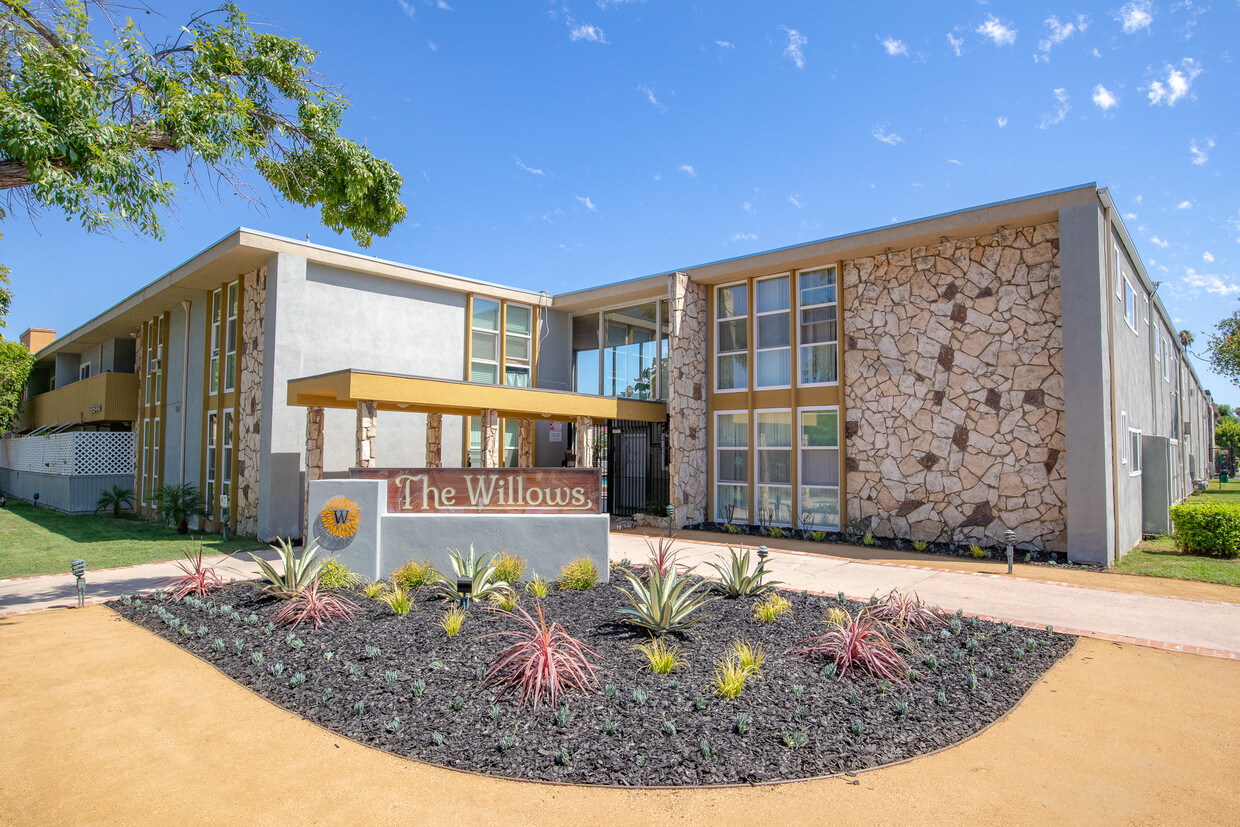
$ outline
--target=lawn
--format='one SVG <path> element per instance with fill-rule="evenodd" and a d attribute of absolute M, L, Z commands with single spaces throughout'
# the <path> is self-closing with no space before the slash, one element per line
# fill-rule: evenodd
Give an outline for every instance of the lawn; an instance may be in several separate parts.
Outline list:
<path fill-rule="evenodd" d="M 242 550 L 265 548 L 265 544 L 249 538 L 232 539 L 225 543 L 215 534 L 182 536 L 160 524 L 129 516 L 117 520 L 109 515 L 70 515 L 45 508 L 35 508 L 27 504 L 10 501 L 9 507 L 0 509 L 0 579 L 32 575 L 68 572 L 71 559 L 82 557 L 90 569 L 112 568 L 142 563 L 179 559 L 192 536 L 195 547 L 201 537 L 205 554 L 218 554 Z"/>
<path fill-rule="evenodd" d="M 1172 537 L 1160 537 L 1143 541 L 1111 569 L 1117 573 L 1190 580 L 1236 586 L 1240 586 L 1240 559 L 1234 560 L 1183 554 Z M 1223 485 L 1215 478 L 1206 492 L 1193 495 L 1188 502 L 1205 501 L 1240 505 L 1240 481 L 1233 480 Z"/>
<path fill-rule="evenodd" d="M 1207 491 L 1201 494 L 1194 495 L 1189 501 L 1196 501 L 1198 497 L 1213 502 L 1228 503 L 1240 503 L 1240 480 L 1232 478 L 1227 484 L 1221 484 L 1217 478 L 1211 480 Z"/>

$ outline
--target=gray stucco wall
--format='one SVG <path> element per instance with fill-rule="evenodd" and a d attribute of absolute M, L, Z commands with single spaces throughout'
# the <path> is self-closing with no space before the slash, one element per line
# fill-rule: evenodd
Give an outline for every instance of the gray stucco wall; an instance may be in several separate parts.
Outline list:
<path fill-rule="evenodd" d="M 80 354 L 58 352 L 55 356 L 55 388 L 61 388 L 79 380 Z"/>
<path fill-rule="evenodd" d="M 83 475 L 75 476 L 51 474 L 0 468 L 0 492 L 31 502 L 35 493 L 39 494 L 39 506 L 70 513 L 91 513 L 95 511 L 100 494 L 116 485 L 126 489 L 133 489 L 133 474 L 87 476 Z"/>
<path fill-rule="evenodd" d="M 461 380 L 464 371 L 465 295 L 432 287 L 324 266 L 281 253 L 272 257 L 268 265 L 264 352 L 262 452 L 266 465 L 260 469 L 258 532 L 262 538 L 301 535 L 301 479 L 304 472 L 305 409 L 286 405 L 288 380 L 349 368 Z M 380 464 L 414 463 L 424 455 L 424 417 L 381 412 L 378 419 L 376 454 Z M 354 463 L 355 413 L 333 409 L 325 419 L 325 473 L 344 471 Z M 460 455 L 460 428 L 448 418 L 444 424 L 443 455 L 447 462 Z"/>
<path fill-rule="evenodd" d="M 1101 206 L 1094 203 L 1059 210 L 1061 286 L 1063 317 L 1067 482 L 1067 522 L 1069 559 L 1105 563 L 1113 540 L 1110 497 L 1112 478 L 1110 428 L 1110 402 L 1107 390 L 1110 377 L 1107 354 L 1108 345 L 1102 309 L 1108 301 L 1104 275 L 1107 236 Z"/>
<path fill-rule="evenodd" d="M 572 368 L 571 315 L 560 311 L 540 309 L 542 324 L 540 332 L 538 374 L 538 387 L 559 390 L 572 390 L 571 381 Z"/>
<path fill-rule="evenodd" d="M 1113 364 L 1115 388 L 1115 405 L 1120 413 L 1121 424 L 1112 441 L 1115 450 L 1120 452 L 1121 460 L 1116 487 L 1119 523 L 1117 531 L 1114 554 L 1120 556 L 1141 541 L 1143 520 L 1143 471 L 1134 471 L 1130 438 L 1123 421 L 1129 429 L 1138 429 L 1144 434 L 1158 434 L 1157 405 L 1152 386 L 1150 315 L 1148 297 L 1130 260 L 1121 245 L 1119 262 L 1115 272 L 1115 287 L 1108 297 L 1114 334 Z M 1136 291 L 1136 325 L 1134 330 L 1125 319 L 1124 281 L 1126 277 Z"/>

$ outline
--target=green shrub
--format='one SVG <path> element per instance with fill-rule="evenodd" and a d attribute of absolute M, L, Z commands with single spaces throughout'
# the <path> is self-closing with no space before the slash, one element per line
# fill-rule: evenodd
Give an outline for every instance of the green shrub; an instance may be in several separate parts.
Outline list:
<path fill-rule="evenodd" d="M 587 590 L 592 589 L 598 584 L 599 576 L 598 570 L 592 559 L 586 557 L 581 557 L 571 561 L 561 569 L 558 583 L 561 589 L 570 590 Z"/>
<path fill-rule="evenodd" d="M 407 562 L 391 574 L 393 582 L 409 590 L 415 590 L 422 587 L 435 584 L 439 579 L 439 575 L 432 561 L 428 559 L 420 562 L 413 560 Z"/>
<path fill-rule="evenodd" d="M 1240 504 L 1201 502 L 1188 502 L 1171 507 L 1171 516 L 1174 526 L 1174 536 L 1181 549 L 1186 553 L 1231 559 L 1240 557 Z"/>
<path fill-rule="evenodd" d="M 525 571 L 527 562 L 524 558 L 510 553 L 505 549 L 494 560 L 495 575 L 501 581 L 506 583 L 515 588 Z"/>
<path fill-rule="evenodd" d="M 349 588 L 357 584 L 359 577 L 346 566 L 334 558 L 329 558 L 319 571 L 319 578 L 320 586 L 327 589 L 342 589 Z"/>

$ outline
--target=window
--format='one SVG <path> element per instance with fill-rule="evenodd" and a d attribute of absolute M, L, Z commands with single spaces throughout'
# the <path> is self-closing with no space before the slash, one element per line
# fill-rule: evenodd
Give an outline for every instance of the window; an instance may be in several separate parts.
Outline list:
<path fill-rule="evenodd" d="M 1172 347 L 1169 339 L 1163 337 L 1162 344 L 1164 356 L 1163 361 L 1163 378 L 1169 382 L 1172 377 L 1172 363 L 1174 359 Z"/>
<path fill-rule="evenodd" d="M 205 509 L 207 518 L 214 520 L 216 515 L 217 434 L 218 412 L 208 412 L 207 417 L 207 441 L 206 474 Z"/>
<path fill-rule="evenodd" d="M 1124 285 L 1124 308 L 1125 320 L 1132 331 L 1136 334 L 1137 314 L 1137 295 L 1135 290 L 1126 277 L 1123 279 Z"/>
<path fill-rule="evenodd" d="M 505 306 L 505 375 L 504 384 L 517 387 L 531 387 L 531 372 L 533 321 L 532 307 L 510 303 Z"/>
<path fill-rule="evenodd" d="M 83 380 L 88 379 L 91 375 L 91 363 L 88 362 L 80 366 L 79 375 L 79 380 Z"/>
<path fill-rule="evenodd" d="M 233 457 L 233 414 L 231 410 L 223 411 L 223 447 L 220 484 L 221 498 L 221 512 L 228 510 L 231 502 L 230 498 Z"/>
<path fill-rule="evenodd" d="M 755 281 L 755 320 L 756 330 L 755 359 L 755 388 L 772 388 L 791 387 L 790 305 L 789 278 L 784 276 Z"/>
<path fill-rule="evenodd" d="M 152 495 L 161 484 L 162 478 L 162 467 L 160 463 L 160 446 L 163 436 L 161 419 L 157 417 L 153 421 L 154 425 L 152 433 L 151 458 L 152 460 L 150 474 Z"/>
<path fill-rule="evenodd" d="M 142 434 L 142 446 L 141 469 L 142 478 L 140 496 L 143 506 L 149 501 L 150 495 L 149 463 L 150 457 L 151 431 L 151 420 L 143 421 Z"/>
<path fill-rule="evenodd" d="M 516 419 L 504 419 L 503 424 L 503 451 L 501 463 L 503 467 L 517 467 L 519 463 L 519 435 L 520 421 Z"/>
<path fill-rule="evenodd" d="M 655 385 L 658 366 L 658 302 L 651 301 L 643 304 L 610 309 L 602 312 L 604 347 L 602 354 L 602 392 L 603 396 L 650 399 L 655 397 Z"/>
<path fill-rule="evenodd" d="M 1114 271 L 1118 277 L 1116 281 L 1116 292 L 1117 298 L 1123 298 L 1123 281 L 1121 269 L 1124 261 L 1124 257 L 1120 250 L 1120 246 L 1116 245 L 1113 247 L 1114 263 Z"/>
<path fill-rule="evenodd" d="M 1173 389 L 1170 394 L 1170 408 L 1171 440 L 1178 441 L 1181 437 L 1181 414 L 1179 402 L 1179 394 Z"/>
<path fill-rule="evenodd" d="M 748 389 L 747 296 L 747 284 L 718 287 L 716 292 L 716 391 L 744 390 Z"/>
<path fill-rule="evenodd" d="M 760 522 L 782 525 L 791 525 L 794 505 L 791 472 L 792 448 L 792 411 L 758 411 L 756 415 L 756 485 L 755 511 Z"/>
<path fill-rule="evenodd" d="M 237 321 L 239 301 L 239 286 L 236 281 L 227 286 L 225 337 L 224 377 L 224 392 L 235 390 L 236 377 Z"/>
<path fill-rule="evenodd" d="M 838 530 L 840 522 L 839 488 L 840 478 L 838 409 L 804 410 L 800 411 L 800 461 L 799 465 L 801 526 L 817 530 Z"/>
<path fill-rule="evenodd" d="M 471 331 L 470 381 L 488 384 L 499 384 L 499 301 L 480 298 L 474 298 L 472 302 Z"/>
<path fill-rule="evenodd" d="M 1128 433 L 1127 424 L 1127 413 L 1121 410 L 1120 417 L 1120 421 L 1119 434 L 1122 435 Z M 1128 460 L 1128 442 L 1121 438 L 1121 464 L 1127 464 Z"/>
<path fill-rule="evenodd" d="M 1131 465 L 1130 470 L 1130 476 L 1140 475 L 1142 471 L 1141 458 L 1141 442 L 1142 432 L 1137 429 L 1128 429 L 1128 435 L 1130 446 Z"/>
<path fill-rule="evenodd" d="M 799 316 L 798 335 L 800 375 L 800 385 L 832 384 L 837 382 L 837 349 L 838 345 L 836 275 L 834 266 L 800 273 L 798 277 L 798 304 Z"/>
<path fill-rule="evenodd" d="M 221 322 L 222 300 L 222 291 L 218 289 L 213 292 L 211 302 L 211 312 L 209 394 L 213 395 L 217 393 L 219 388 L 220 370 Z"/>
<path fill-rule="evenodd" d="M 748 469 L 749 463 L 748 414 L 744 412 L 722 412 L 715 415 L 715 497 L 716 519 L 723 522 L 747 523 L 749 519 L 748 512 Z"/>
<path fill-rule="evenodd" d="M 502 446 L 501 451 L 501 467 L 517 467 L 519 462 L 519 435 L 520 419 L 501 419 Z M 481 417 L 469 417 L 469 435 L 468 462 L 471 467 L 483 467 L 482 454 Z"/>

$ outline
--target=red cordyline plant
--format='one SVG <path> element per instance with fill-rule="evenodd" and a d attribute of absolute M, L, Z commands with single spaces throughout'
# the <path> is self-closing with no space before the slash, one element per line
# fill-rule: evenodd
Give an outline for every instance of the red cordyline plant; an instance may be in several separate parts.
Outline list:
<path fill-rule="evenodd" d="M 674 537 L 658 538 L 657 543 L 652 543 L 650 539 L 645 538 L 651 554 L 650 565 L 666 576 L 676 564 L 676 558 L 677 550 L 673 547 Z"/>
<path fill-rule="evenodd" d="M 351 621 L 354 611 L 359 608 L 355 603 L 324 588 L 320 587 L 319 580 L 316 578 L 299 591 L 291 591 L 279 592 L 274 595 L 285 601 L 273 619 L 276 625 L 290 624 L 295 626 L 304 621 L 311 621 L 317 630 L 324 622 Z"/>
<path fill-rule="evenodd" d="M 557 621 L 547 626 L 542 602 L 535 601 L 537 620 L 520 606 L 509 612 L 494 608 L 490 610 L 519 623 L 520 629 L 492 633 L 478 638 L 501 637 L 515 638 L 516 642 L 499 653 L 485 675 L 484 681 L 489 685 L 497 686 L 502 694 L 518 692 L 520 706 L 531 700 L 535 711 L 544 696 L 554 707 L 560 695 L 567 690 L 589 691 L 597 688 L 597 666 L 588 659 L 599 655 L 571 636 Z"/>
<path fill-rule="evenodd" d="M 833 626 L 826 634 L 801 641 L 789 651 L 811 660 L 822 658 L 834 661 L 837 677 L 843 677 L 850 668 L 857 668 L 879 679 L 901 682 L 909 665 L 899 653 L 891 638 L 901 639 L 903 634 L 897 629 L 867 613 L 840 625 Z"/>
<path fill-rule="evenodd" d="M 215 570 L 214 566 L 204 564 L 201 543 L 196 553 L 192 553 L 187 546 L 183 551 L 186 559 L 175 563 L 184 574 L 180 576 L 168 578 L 162 581 L 170 586 L 171 593 L 179 600 L 191 594 L 196 597 L 204 597 L 209 590 L 227 585 Z"/>
<path fill-rule="evenodd" d="M 877 619 L 903 630 L 925 631 L 944 625 L 945 621 L 941 612 L 922 602 L 915 592 L 901 592 L 894 588 L 890 593 L 870 609 L 870 614 Z"/>

